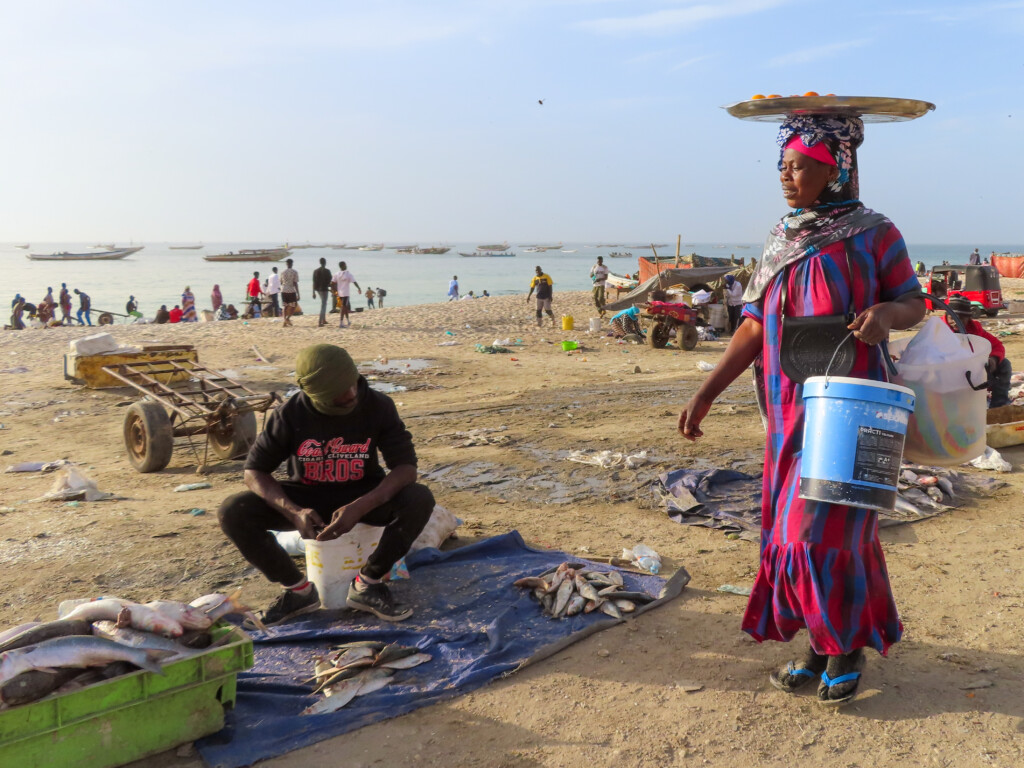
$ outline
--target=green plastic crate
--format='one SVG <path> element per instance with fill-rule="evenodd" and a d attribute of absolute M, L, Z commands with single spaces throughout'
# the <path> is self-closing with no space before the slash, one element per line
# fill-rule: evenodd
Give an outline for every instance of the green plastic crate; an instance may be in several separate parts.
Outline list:
<path fill-rule="evenodd" d="M 225 623 L 214 628 L 215 639 L 230 634 L 233 638 L 218 647 L 164 666 L 162 675 L 140 671 L 58 696 L 50 696 L 32 703 L 0 712 L 0 765 L 22 768 L 112 768 L 214 733 L 223 728 L 225 707 L 234 707 L 237 673 L 253 666 L 253 644 L 245 632 Z"/>

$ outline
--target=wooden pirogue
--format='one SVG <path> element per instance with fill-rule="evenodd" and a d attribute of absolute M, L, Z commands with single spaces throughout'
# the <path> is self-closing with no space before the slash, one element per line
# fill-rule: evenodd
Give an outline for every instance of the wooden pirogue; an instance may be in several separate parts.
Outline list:
<path fill-rule="evenodd" d="M 228 460 L 244 455 L 255 440 L 257 429 L 256 414 L 265 412 L 282 398 L 275 392 L 260 394 L 216 371 L 185 358 L 167 360 L 128 362 L 103 367 L 103 371 L 142 393 L 144 397 L 130 406 L 124 420 L 123 433 L 129 461 L 136 470 L 143 473 L 159 471 L 167 466 L 173 452 L 174 438 L 185 438 L 200 466 L 205 468 L 211 450 L 217 458 Z M 206 435 L 201 456 L 194 437 Z M 163 381 L 184 380 L 184 386 L 175 389 Z"/>

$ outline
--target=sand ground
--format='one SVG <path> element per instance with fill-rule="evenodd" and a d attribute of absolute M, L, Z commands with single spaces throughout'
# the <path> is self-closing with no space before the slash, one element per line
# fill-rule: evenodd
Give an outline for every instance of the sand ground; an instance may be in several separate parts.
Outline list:
<path fill-rule="evenodd" d="M 530 306 L 520 296 L 362 312 L 351 329 L 315 328 L 315 317 L 301 317 L 290 330 L 273 321 L 163 326 L 112 326 L 121 343 L 182 341 L 196 345 L 203 364 L 233 371 L 255 390 L 286 390 L 296 349 L 321 340 L 341 343 L 360 361 L 426 359 L 428 368 L 380 375 L 409 389 L 392 395 L 416 440 L 423 470 L 439 501 L 466 521 L 461 537 L 482 537 L 517 529 L 532 543 L 600 557 L 642 541 L 662 553 L 667 573 L 684 565 L 694 578 L 680 599 L 481 690 L 266 762 L 268 766 L 466 765 L 471 766 L 778 766 L 791 764 L 849 766 L 1011 766 L 1024 764 L 1024 692 L 1021 473 L 1002 476 L 1010 484 L 998 495 L 924 522 L 887 529 L 882 536 L 906 635 L 885 660 L 871 651 L 859 700 L 839 713 L 817 706 L 812 692 L 790 696 L 771 688 L 766 673 L 802 652 L 803 643 L 757 645 L 738 629 L 745 599 L 715 591 L 721 584 L 750 584 L 757 568 L 757 545 L 725 538 L 722 532 L 674 524 L 650 497 L 651 477 L 679 466 L 732 466 L 760 471 L 764 438 L 750 386 L 743 380 L 728 390 L 705 422 L 705 440 L 691 445 L 676 434 L 677 413 L 704 376 L 695 363 L 720 359 L 724 343 L 701 343 L 692 353 L 618 344 L 594 333 L 535 327 Z M 188 451 L 179 447 L 165 472 L 138 475 L 127 461 L 121 433 L 124 407 L 137 399 L 132 390 L 87 390 L 62 380 L 62 358 L 69 341 L 90 331 L 70 328 L 0 334 L 0 371 L 24 366 L 24 373 L 0 373 L 0 445 L 4 464 L 68 458 L 121 500 L 79 505 L 27 501 L 49 490 L 53 475 L 0 474 L 0 596 L 0 627 L 54 614 L 59 600 L 105 593 L 137 599 L 182 599 L 242 585 L 248 600 L 261 607 L 276 593 L 226 544 L 213 515 L 221 498 L 241 488 L 239 461 L 215 465 L 201 478 Z M 652 463 L 638 470 L 611 471 L 564 461 L 572 450 L 649 451 Z M 556 295 L 555 314 L 573 314 L 579 327 L 593 314 L 587 294 Z M 195 768 L 202 761 L 170 752 L 138 765 Z M 480 355 L 474 344 L 521 338 L 512 354 Z M 452 432 L 487 428 L 491 443 L 466 447 Z M 202 479 L 213 484 L 209 490 L 175 494 L 173 487 Z M 1016 335 L 1007 338 L 1010 359 L 1024 360 L 1024 343 Z M 556 343 L 568 338 L 582 342 L 582 350 L 566 354 Z M 1024 449 L 1003 451 L 1015 467 L 1024 461 Z M 1006 280 L 1007 296 L 1022 296 L 1021 288 Z M 680 687 L 691 682 L 704 687 L 690 694 Z M 984 678 L 992 686 L 967 689 Z M 254 343 L 269 364 L 255 359 Z"/>

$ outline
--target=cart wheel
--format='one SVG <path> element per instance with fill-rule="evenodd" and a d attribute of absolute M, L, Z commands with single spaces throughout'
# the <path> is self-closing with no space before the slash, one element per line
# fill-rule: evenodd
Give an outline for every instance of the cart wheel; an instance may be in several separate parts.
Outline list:
<path fill-rule="evenodd" d="M 697 328 L 691 325 L 682 325 L 677 332 L 677 341 L 682 349 L 686 351 L 693 350 L 697 345 L 699 340 L 699 336 Z"/>
<path fill-rule="evenodd" d="M 114 316 L 108 312 L 104 312 L 99 315 L 98 320 L 98 324 L 101 326 L 110 325 L 114 323 Z"/>
<path fill-rule="evenodd" d="M 255 412 L 251 411 L 237 413 L 225 423 L 219 422 L 211 427 L 208 433 L 209 445 L 215 455 L 222 459 L 230 459 L 239 458 L 245 455 L 255 440 L 257 429 L 257 421 Z"/>
<path fill-rule="evenodd" d="M 667 325 L 661 322 L 655 322 L 647 334 L 647 341 L 649 346 L 657 349 L 664 348 L 668 341 L 670 335 L 670 331 Z"/>
<path fill-rule="evenodd" d="M 171 421 L 163 407 L 158 403 L 144 400 L 134 403 L 129 407 L 124 420 L 124 437 L 130 463 L 139 473 L 146 473 L 160 471 L 168 465 L 173 451 L 173 436 Z"/>

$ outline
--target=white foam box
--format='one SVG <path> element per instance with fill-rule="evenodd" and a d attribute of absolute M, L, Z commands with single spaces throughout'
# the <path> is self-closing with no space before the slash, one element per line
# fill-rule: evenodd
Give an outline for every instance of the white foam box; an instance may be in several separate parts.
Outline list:
<path fill-rule="evenodd" d="M 118 350 L 118 344 L 112 335 L 108 333 L 98 333 L 78 339 L 72 340 L 70 346 L 72 354 L 79 356 L 87 356 L 112 352 Z"/>

